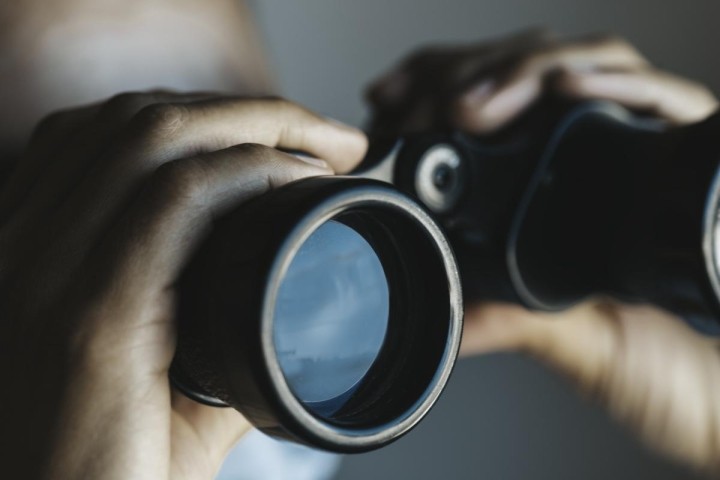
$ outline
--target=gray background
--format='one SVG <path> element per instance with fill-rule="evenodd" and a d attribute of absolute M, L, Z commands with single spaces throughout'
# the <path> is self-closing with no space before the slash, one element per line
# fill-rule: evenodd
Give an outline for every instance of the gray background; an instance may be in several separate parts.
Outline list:
<path fill-rule="evenodd" d="M 471 41 L 503 34 L 531 25 L 548 25 L 564 35 L 613 30 L 631 40 L 657 65 L 697 79 L 720 91 L 720 62 L 716 61 L 717 28 L 720 11 L 719 0 L 397 0 L 393 1 L 369 0 L 263 0 L 254 2 L 283 95 L 341 120 L 360 125 L 365 116 L 360 93 L 365 84 L 408 51 L 431 42 Z M 606 418 L 601 411 L 576 398 L 564 382 L 530 361 L 514 355 L 498 355 L 460 362 L 446 393 L 427 420 L 404 439 L 378 452 L 346 458 L 339 479 L 527 479 L 631 479 L 643 478 L 666 479 L 692 478 L 687 472 L 653 457 Z"/>

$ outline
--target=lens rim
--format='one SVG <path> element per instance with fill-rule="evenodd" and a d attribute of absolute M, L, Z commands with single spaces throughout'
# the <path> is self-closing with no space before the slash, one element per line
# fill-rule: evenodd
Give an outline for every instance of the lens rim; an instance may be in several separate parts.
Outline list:
<path fill-rule="evenodd" d="M 414 190 L 418 198 L 429 208 L 437 214 L 445 214 L 456 208 L 465 193 L 466 166 L 463 157 L 456 147 L 449 143 L 438 143 L 433 145 L 424 152 L 417 163 L 414 184 Z M 435 169 L 443 165 L 448 167 L 453 174 L 454 180 L 452 187 L 449 191 L 444 191 L 435 184 L 433 176 Z"/>
<path fill-rule="evenodd" d="M 462 317 L 463 313 L 461 287 L 458 271 L 451 248 L 440 228 L 420 206 L 395 190 L 384 186 L 372 185 L 361 189 L 350 189 L 327 198 L 305 214 L 292 229 L 276 255 L 268 276 L 261 310 L 260 331 L 263 357 L 272 388 L 295 425 L 321 445 L 326 445 L 337 451 L 362 451 L 378 447 L 398 438 L 415 426 L 428 412 L 440 395 L 448 380 L 458 353 L 462 329 Z M 278 360 L 273 339 L 274 327 L 274 309 L 278 291 L 287 270 L 301 246 L 322 224 L 352 210 L 369 209 L 374 208 L 390 210 L 406 216 L 421 226 L 430 237 L 447 274 L 449 306 L 448 333 L 445 348 L 435 373 L 421 397 L 401 415 L 393 420 L 377 426 L 361 428 L 341 426 L 320 418 L 309 411 L 295 395 L 287 381 Z"/>
<path fill-rule="evenodd" d="M 703 216 L 703 225 L 702 248 L 705 261 L 706 270 L 716 299 L 720 299 L 720 256 L 716 250 L 717 227 L 720 222 L 720 167 L 718 167 L 711 183 Z"/>

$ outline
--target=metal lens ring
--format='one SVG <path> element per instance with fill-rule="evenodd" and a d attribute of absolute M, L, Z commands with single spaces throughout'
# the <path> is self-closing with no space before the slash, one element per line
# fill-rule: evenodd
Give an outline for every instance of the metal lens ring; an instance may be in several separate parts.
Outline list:
<path fill-rule="evenodd" d="M 379 447 L 409 431 L 428 411 L 443 388 L 456 355 L 460 331 L 461 306 L 459 284 L 451 252 L 438 228 L 416 204 L 388 187 L 347 190 L 327 200 L 299 223 L 279 254 L 275 270 L 269 281 L 263 321 L 263 346 L 270 375 L 281 403 L 306 438 L 313 438 L 313 443 L 338 451 L 361 451 Z"/>
<path fill-rule="evenodd" d="M 439 144 L 433 146 L 424 153 L 418 164 L 415 180 L 415 190 L 418 198 L 434 212 L 439 213 L 445 213 L 451 210 L 457 203 L 463 192 L 463 181 L 464 177 L 462 159 L 458 151 L 452 146 L 448 144 Z"/>

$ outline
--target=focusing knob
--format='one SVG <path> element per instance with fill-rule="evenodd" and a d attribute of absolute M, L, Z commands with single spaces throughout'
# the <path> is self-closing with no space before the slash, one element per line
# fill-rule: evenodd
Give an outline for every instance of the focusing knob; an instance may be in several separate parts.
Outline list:
<path fill-rule="evenodd" d="M 449 144 L 438 144 L 433 146 L 425 152 L 418 163 L 415 180 L 415 190 L 419 199 L 434 212 L 440 214 L 449 212 L 455 207 L 463 192 L 464 179 L 462 158 L 457 150 Z"/>

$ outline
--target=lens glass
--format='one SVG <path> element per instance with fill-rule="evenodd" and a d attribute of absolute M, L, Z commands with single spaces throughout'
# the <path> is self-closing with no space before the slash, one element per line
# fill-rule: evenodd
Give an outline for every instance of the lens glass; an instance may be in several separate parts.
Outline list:
<path fill-rule="evenodd" d="M 349 395 L 366 374 L 381 350 L 388 326 L 389 308 L 389 296 L 388 283 L 381 263 L 375 251 L 365 238 L 354 229 L 338 221 L 330 220 L 316 229 L 300 248 L 292 260 L 278 291 L 274 320 L 274 342 L 279 362 L 288 383 L 296 397 L 312 411 L 316 405 Z M 322 413 L 328 413 L 326 404 Z"/>

